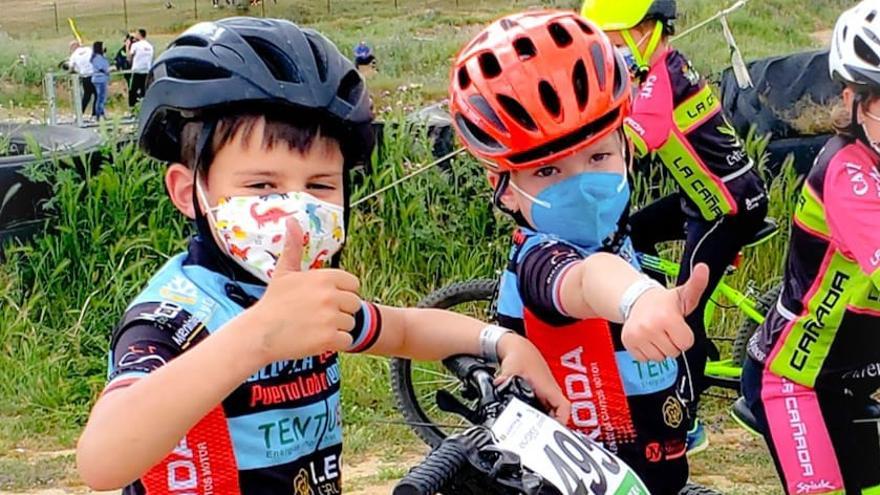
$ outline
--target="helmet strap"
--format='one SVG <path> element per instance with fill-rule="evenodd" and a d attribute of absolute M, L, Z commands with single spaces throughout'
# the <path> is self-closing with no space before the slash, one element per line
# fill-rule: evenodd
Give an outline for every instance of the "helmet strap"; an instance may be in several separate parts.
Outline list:
<path fill-rule="evenodd" d="M 511 217 L 518 226 L 533 229 L 534 227 L 530 225 L 521 211 L 514 211 L 506 207 L 501 200 L 501 198 L 509 186 L 510 186 L 511 176 L 510 172 L 504 172 L 499 174 L 499 179 L 493 194 L 493 205 L 501 211 Z"/>
<path fill-rule="evenodd" d="M 632 53 L 637 66 L 637 75 L 641 75 L 647 73 L 650 69 L 650 61 L 661 41 L 664 31 L 664 23 L 658 19 L 655 24 L 647 45 L 643 52 L 640 46 L 648 35 L 643 36 L 637 43 L 633 37 L 631 29 L 622 30 L 621 34 Z"/>
<path fill-rule="evenodd" d="M 504 172 L 499 174 L 498 181 L 494 190 L 492 200 L 494 206 L 504 213 L 512 216 L 516 213 L 505 206 L 501 199 L 509 186 L 511 177 L 510 172 Z"/>

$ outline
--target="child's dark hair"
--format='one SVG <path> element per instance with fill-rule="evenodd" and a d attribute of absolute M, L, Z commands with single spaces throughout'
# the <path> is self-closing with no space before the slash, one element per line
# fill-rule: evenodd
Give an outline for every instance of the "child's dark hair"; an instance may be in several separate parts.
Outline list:
<path fill-rule="evenodd" d="M 142 38 L 146 39 L 147 35 L 147 31 L 145 29 L 141 28 L 137 30 L 139 31 L 138 32 Z"/>
<path fill-rule="evenodd" d="M 659 21 L 663 23 L 663 33 L 664 37 L 669 37 L 674 35 L 676 31 L 673 19 L 669 19 L 665 17 L 650 14 L 644 18 L 639 25 L 639 27 L 646 27 L 653 30 L 655 21 Z M 650 26 L 645 26 L 646 24 L 650 24 Z"/>
<path fill-rule="evenodd" d="M 853 114 L 855 109 L 855 104 L 869 104 L 880 99 L 880 89 L 871 89 L 849 85 L 848 86 L 854 93 L 854 105 L 848 107 L 842 100 L 833 108 L 831 114 L 833 127 L 836 133 L 844 137 L 853 138 L 859 137 L 863 131 L 857 124 Z"/>
<path fill-rule="evenodd" d="M 92 60 L 96 57 L 100 55 L 104 55 L 105 51 L 104 48 L 103 41 L 95 41 L 93 44 L 92 51 L 93 49 L 91 58 Z"/>
<path fill-rule="evenodd" d="M 265 149 L 272 149 L 277 146 L 284 145 L 290 149 L 305 153 L 311 148 L 319 135 L 340 142 L 341 131 L 336 127 L 305 116 L 294 122 L 288 117 L 284 119 L 277 115 L 262 113 L 249 113 L 229 114 L 210 121 L 203 120 L 187 122 L 181 130 L 181 163 L 201 174 L 207 173 L 214 156 L 239 134 L 247 142 L 260 145 Z M 211 123 L 214 127 L 212 140 L 205 150 L 199 150 L 200 139 L 207 123 Z M 254 141 L 254 135 L 261 121 L 266 121 L 261 136 L 256 136 L 258 140 Z M 200 157 L 200 152 L 206 155 Z"/>

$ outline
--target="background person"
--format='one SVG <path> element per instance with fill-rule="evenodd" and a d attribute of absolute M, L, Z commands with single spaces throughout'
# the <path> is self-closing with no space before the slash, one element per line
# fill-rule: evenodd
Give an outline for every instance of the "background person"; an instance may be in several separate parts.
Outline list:
<path fill-rule="evenodd" d="M 130 45 L 128 52 L 128 58 L 131 63 L 131 81 L 129 89 L 129 107 L 133 107 L 143 98 L 146 87 L 146 82 L 147 76 L 152 66 L 154 54 L 154 48 L 147 40 L 147 33 L 145 29 L 141 28 L 132 35 L 134 40 Z"/>
<path fill-rule="evenodd" d="M 91 79 L 94 69 L 91 63 L 92 53 L 92 48 L 87 46 L 82 46 L 79 41 L 73 40 L 70 44 L 70 56 L 68 64 L 69 70 L 77 74 L 80 79 L 83 95 L 82 93 L 81 108 L 84 115 L 89 104 L 95 96 L 95 89 L 92 83 Z M 93 104 L 92 111 L 92 115 L 96 117 L 96 112 Z"/>
<path fill-rule="evenodd" d="M 761 429 L 787 494 L 880 494 L 880 441 L 875 423 L 854 423 L 880 386 L 877 368 L 880 358 L 880 314 L 877 295 L 880 288 L 880 109 L 880 0 L 869 0 L 841 14 L 833 33 L 829 58 L 830 77 L 846 85 L 833 123 L 837 133 L 823 148 L 805 180 L 794 211 L 781 295 L 751 340 L 742 376 L 743 394 Z"/>
<path fill-rule="evenodd" d="M 91 80 L 95 90 L 94 114 L 99 121 L 105 117 L 105 108 L 108 95 L 108 91 L 110 76 L 110 66 L 109 62 L 104 55 L 105 53 L 102 41 L 96 41 L 93 45 L 92 50 L 91 63 L 94 69 Z"/>

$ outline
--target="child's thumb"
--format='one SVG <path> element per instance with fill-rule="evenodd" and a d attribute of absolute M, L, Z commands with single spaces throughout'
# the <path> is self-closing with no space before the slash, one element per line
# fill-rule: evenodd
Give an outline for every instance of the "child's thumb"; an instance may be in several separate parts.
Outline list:
<path fill-rule="evenodd" d="M 694 268 L 688 280 L 681 286 L 677 288 L 678 294 L 684 316 L 687 316 L 696 309 L 708 285 L 709 279 L 709 269 L 707 265 L 703 263 L 699 263 Z"/>
<path fill-rule="evenodd" d="M 303 251 L 304 234 L 298 221 L 293 215 L 286 219 L 286 233 L 283 248 L 276 265 L 273 277 L 285 272 L 294 272 L 301 271 L 301 266 Z"/>

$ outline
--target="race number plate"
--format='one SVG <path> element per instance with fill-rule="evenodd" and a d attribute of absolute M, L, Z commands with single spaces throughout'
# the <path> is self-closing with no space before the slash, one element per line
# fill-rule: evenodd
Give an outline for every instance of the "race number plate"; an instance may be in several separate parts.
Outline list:
<path fill-rule="evenodd" d="M 597 444 L 567 429 L 556 421 L 521 401 L 513 399 L 496 421 L 492 428 L 500 448 L 511 451 L 519 455 L 523 465 L 540 475 L 559 489 L 562 493 L 574 495 L 647 495 L 648 491 L 634 472 L 620 460 Z"/>

